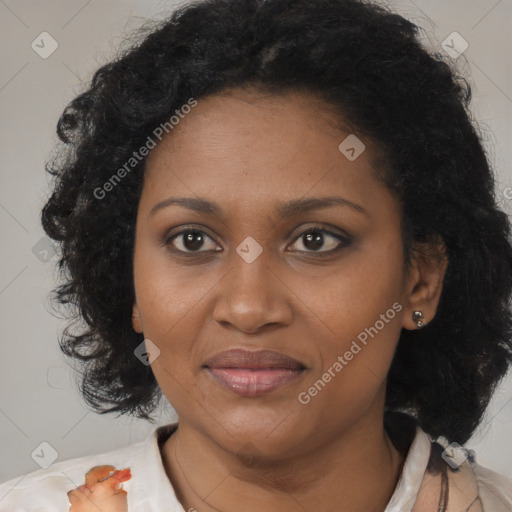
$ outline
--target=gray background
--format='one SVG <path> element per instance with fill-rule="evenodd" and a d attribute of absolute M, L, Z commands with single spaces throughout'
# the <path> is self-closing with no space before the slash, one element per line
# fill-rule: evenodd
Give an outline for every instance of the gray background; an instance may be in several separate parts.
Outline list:
<path fill-rule="evenodd" d="M 56 140 L 55 128 L 58 117 L 68 102 L 81 91 L 95 69 L 110 58 L 125 34 L 148 18 L 162 18 L 174 8 L 177 2 L 130 0 L 78 0 L 58 1 L 0 0 L 0 31 L 2 35 L 0 93 L 1 138 L 0 232 L 2 237 L 0 276 L 1 353 L 0 362 L 0 439 L 2 450 L 0 477 L 2 481 L 40 468 L 30 455 L 44 441 L 51 445 L 61 460 L 114 449 L 144 438 L 154 426 L 150 423 L 107 415 L 100 416 L 88 410 L 77 391 L 73 373 L 67 365 L 57 345 L 57 337 L 66 323 L 51 314 L 47 294 L 54 286 L 54 257 L 48 252 L 38 214 L 49 190 L 43 166 Z M 509 51 L 511 40 L 512 0 L 398 0 L 389 4 L 426 29 L 425 42 L 442 50 L 440 43 L 456 30 L 470 45 L 462 56 L 453 60 L 469 77 L 474 92 L 473 113 L 480 122 L 488 153 L 498 173 L 498 194 L 503 208 L 510 212 L 512 195 L 511 153 L 512 85 Z M 499 387 L 482 425 L 468 445 L 476 450 L 479 463 L 512 477 L 512 376 Z M 45 30 L 58 42 L 58 49 L 44 60 L 30 45 Z M 171 408 L 167 405 L 162 408 L 157 423 L 163 424 L 176 419 Z"/>

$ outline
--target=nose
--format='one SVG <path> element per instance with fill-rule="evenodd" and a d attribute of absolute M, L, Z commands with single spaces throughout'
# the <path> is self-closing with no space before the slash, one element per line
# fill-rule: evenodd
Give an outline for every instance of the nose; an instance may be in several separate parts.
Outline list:
<path fill-rule="evenodd" d="M 293 315 L 291 300 L 294 294 L 285 283 L 284 275 L 280 275 L 278 265 L 272 265 L 268 258 L 263 253 L 254 261 L 248 263 L 237 254 L 233 255 L 231 269 L 225 277 L 219 282 L 213 314 L 214 319 L 222 326 L 239 330 L 245 333 L 254 334 L 262 331 L 285 326 L 291 323 Z"/>

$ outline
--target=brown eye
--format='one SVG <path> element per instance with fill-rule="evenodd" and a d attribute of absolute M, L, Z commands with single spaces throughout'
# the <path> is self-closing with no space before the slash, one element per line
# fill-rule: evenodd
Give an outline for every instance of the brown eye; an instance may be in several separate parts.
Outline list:
<path fill-rule="evenodd" d="M 188 229 L 172 235 L 166 242 L 167 245 L 173 245 L 178 251 L 187 253 L 188 252 L 204 252 L 218 249 L 214 248 L 218 246 L 215 241 L 203 231 Z"/>
<path fill-rule="evenodd" d="M 299 247 L 296 249 L 303 252 L 318 252 L 322 253 L 334 251 L 342 247 L 348 246 L 351 240 L 347 237 L 319 227 L 314 227 L 300 234 L 293 245 L 295 245 L 300 242 Z"/>

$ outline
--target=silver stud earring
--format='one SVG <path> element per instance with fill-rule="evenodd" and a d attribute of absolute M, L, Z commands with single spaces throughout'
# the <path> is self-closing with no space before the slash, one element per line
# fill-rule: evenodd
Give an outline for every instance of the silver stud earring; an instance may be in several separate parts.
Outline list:
<path fill-rule="evenodd" d="M 422 312 L 422 311 L 417 310 L 419 311 L 414 311 L 412 315 L 413 321 L 415 321 L 419 329 L 425 326 L 425 324 L 424 320 L 425 320 L 424 316 Z"/>

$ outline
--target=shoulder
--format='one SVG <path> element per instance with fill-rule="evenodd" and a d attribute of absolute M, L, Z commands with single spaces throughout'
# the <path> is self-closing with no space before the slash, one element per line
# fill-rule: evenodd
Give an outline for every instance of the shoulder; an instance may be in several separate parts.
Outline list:
<path fill-rule="evenodd" d="M 85 475 L 93 466 L 112 465 L 118 469 L 131 468 L 132 472 L 143 471 L 143 457 L 146 446 L 156 434 L 154 430 L 145 440 L 123 448 L 99 454 L 71 459 L 53 464 L 48 468 L 35 471 L 12 479 L 0 484 L 0 511 L 5 512 L 35 512 L 52 510 L 52 512 L 69 512 L 68 492 L 85 483 Z"/>
<path fill-rule="evenodd" d="M 442 438 L 434 439 L 419 428 L 405 463 L 401 480 L 408 478 L 407 492 L 403 491 L 408 503 L 414 502 L 413 512 L 428 512 L 439 509 L 448 512 L 460 512 L 464 510 L 475 512 L 512 512 L 512 480 L 476 463 L 476 453 L 453 443 L 449 443 Z M 390 507 L 389 512 L 399 509 Z M 403 510 L 412 510 L 406 506 Z M 411 492 L 415 499 L 411 499 Z"/>
<path fill-rule="evenodd" d="M 512 511 L 512 479 L 506 477 L 478 464 L 473 461 L 472 466 L 479 490 L 479 494 L 483 507 L 484 511 L 501 512 L 508 512 Z"/>
<path fill-rule="evenodd" d="M 469 510 L 477 512 L 512 512 L 512 480 L 477 463 L 475 452 L 462 447 L 454 443 L 447 446 L 441 446 L 434 441 L 432 448 L 430 461 L 432 470 L 437 465 L 439 476 L 444 474 L 448 487 L 446 495 L 447 512 L 457 512 L 463 510 Z"/>

